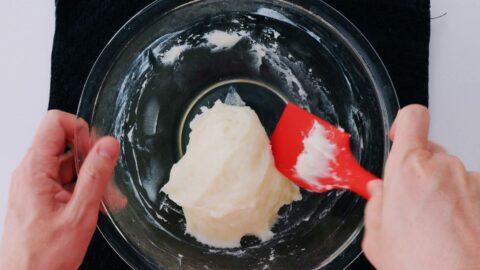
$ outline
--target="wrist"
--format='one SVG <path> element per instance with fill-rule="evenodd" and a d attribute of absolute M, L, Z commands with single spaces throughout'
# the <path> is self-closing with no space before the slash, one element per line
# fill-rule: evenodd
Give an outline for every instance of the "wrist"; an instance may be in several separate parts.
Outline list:
<path fill-rule="evenodd" d="M 0 269 L 30 270 L 37 269 L 48 269 L 43 267 L 44 264 L 39 257 L 24 249 L 19 249 L 4 243 L 1 243 L 0 248 Z"/>
<path fill-rule="evenodd" d="M 24 270 L 28 270 L 28 265 L 27 261 L 26 256 L 18 254 L 13 254 L 10 249 L 7 248 L 2 245 L 0 248 L 0 269 L 13 269 Z"/>
<path fill-rule="evenodd" d="M 64 257 L 60 258 L 52 253 L 52 248 L 43 247 L 41 253 L 35 252 L 39 249 L 30 249 L 31 245 L 26 245 L 27 248 L 24 248 L 6 243 L 3 240 L 0 244 L 0 270 L 6 269 L 19 270 L 35 270 L 39 269 L 58 270 L 74 270 L 78 269 L 81 263 L 81 260 L 73 260 Z"/>

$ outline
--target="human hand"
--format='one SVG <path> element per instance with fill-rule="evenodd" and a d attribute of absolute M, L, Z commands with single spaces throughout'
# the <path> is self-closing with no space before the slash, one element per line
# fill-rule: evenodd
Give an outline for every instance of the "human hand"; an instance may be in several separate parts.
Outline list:
<path fill-rule="evenodd" d="M 477 269 L 480 265 L 480 174 L 466 171 L 461 161 L 448 153 L 441 147 L 428 140 L 429 118 L 427 109 L 418 105 L 413 105 L 400 110 L 391 132 L 391 138 L 394 142 L 385 168 L 384 181 L 375 181 L 369 184 L 371 198 L 367 204 L 365 212 L 365 224 L 366 230 L 363 242 L 363 249 L 367 257 L 376 268 L 392 270 L 399 269 L 437 269 Z"/>
<path fill-rule="evenodd" d="M 13 173 L 3 237 L 0 247 L 0 269 L 76 269 L 80 266 L 96 226 L 101 199 L 116 163 L 119 150 L 118 142 L 114 138 L 106 137 L 98 140 L 87 155 L 74 187 L 72 181 L 75 174 L 74 161 L 72 153 L 65 153 L 66 145 L 72 146 L 74 133 L 76 125 L 86 125 L 73 115 L 58 111 L 49 111 L 40 126 L 30 149 L 17 169 Z"/>

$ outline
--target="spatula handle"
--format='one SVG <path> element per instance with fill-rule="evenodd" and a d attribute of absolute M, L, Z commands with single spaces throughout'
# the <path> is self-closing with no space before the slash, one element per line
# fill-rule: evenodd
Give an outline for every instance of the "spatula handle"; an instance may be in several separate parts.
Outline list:
<path fill-rule="evenodd" d="M 370 181 L 379 179 L 380 178 L 369 172 L 361 166 L 351 152 L 348 151 L 344 153 L 343 152 L 341 157 L 343 166 L 339 170 L 339 174 L 340 178 L 344 179 L 350 190 L 355 193 L 368 200 L 370 197 L 367 186 Z"/>
<path fill-rule="evenodd" d="M 359 166 L 361 169 L 356 170 L 356 172 L 351 181 L 350 184 L 351 191 L 352 191 L 364 198 L 368 200 L 370 198 L 370 194 L 367 187 L 368 183 L 374 180 L 376 180 L 379 178 L 374 175 L 370 173 L 366 170 L 360 167 L 360 164 Z"/>

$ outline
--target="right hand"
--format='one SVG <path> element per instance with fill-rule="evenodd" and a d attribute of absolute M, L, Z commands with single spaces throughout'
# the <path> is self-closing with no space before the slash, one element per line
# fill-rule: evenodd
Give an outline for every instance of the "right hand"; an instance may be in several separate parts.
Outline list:
<path fill-rule="evenodd" d="M 457 158 L 449 154 L 441 147 L 428 140 L 429 116 L 427 109 L 418 105 L 413 105 L 400 110 L 391 132 L 393 146 L 386 165 L 384 181 L 375 181 L 369 184 L 370 197 L 365 212 L 365 237 L 363 241 L 363 249 L 367 257 L 377 269 L 396 270 L 413 269 L 417 270 L 426 269 L 480 269 L 480 174 L 466 171 L 462 162 Z"/>

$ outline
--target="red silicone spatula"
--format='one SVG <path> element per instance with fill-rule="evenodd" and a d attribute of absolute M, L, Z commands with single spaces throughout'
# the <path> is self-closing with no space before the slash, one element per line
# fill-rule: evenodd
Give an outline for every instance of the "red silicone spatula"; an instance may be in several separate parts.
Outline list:
<path fill-rule="evenodd" d="M 273 133 L 271 143 L 276 166 L 279 171 L 294 183 L 312 192 L 324 192 L 331 189 L 348 189 L 367 199 L 369 198 L 369 194 L 367 190 L 367 182 L 378 178 L 360 166 L 353 155 L 350 149 L 350 135 L 342 130 L 291 103 L 288 103 Z M 298 177 L 295 168 L 298 156 L 304 151 L 303 139 L 309 134 L 316 120 L 326 131 L 326 138 L 335 145 L 337 149 L 335 158 L 329 163 L 331 177 L 317 179 L 319 185 L 312 185 L 307 181 Z"/>

